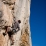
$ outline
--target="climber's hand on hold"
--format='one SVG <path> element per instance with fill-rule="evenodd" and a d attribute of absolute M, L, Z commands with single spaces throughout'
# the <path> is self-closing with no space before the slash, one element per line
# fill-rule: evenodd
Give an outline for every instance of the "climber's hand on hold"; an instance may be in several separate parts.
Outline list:
<path fill-rule="evenodd" d="M 20 30 L 17 28 L 16 31 L 17 32 Z"/>
<path fill-rule="evenodd" d="M 18 31 L 18 28 L 15 30 Z"/>

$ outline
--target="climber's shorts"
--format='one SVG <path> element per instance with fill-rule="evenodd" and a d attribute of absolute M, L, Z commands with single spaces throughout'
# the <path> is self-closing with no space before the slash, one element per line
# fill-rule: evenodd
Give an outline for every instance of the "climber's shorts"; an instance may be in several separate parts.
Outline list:
<path fill-rule="evenodd" d="M 10 38 L 12 34 L 13 35 L 14 35 L 16 31 L 17 30 L 12 30 L 14 31 L 9 31 L 8 34 Z"/>

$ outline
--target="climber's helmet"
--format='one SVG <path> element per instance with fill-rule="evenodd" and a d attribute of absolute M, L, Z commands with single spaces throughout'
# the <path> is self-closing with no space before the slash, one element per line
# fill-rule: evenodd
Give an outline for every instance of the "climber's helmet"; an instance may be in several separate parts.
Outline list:
<path fill-rule="evenodd" d="M 21 22 L 21 20 L 18 20 L 19 25 Z"/>

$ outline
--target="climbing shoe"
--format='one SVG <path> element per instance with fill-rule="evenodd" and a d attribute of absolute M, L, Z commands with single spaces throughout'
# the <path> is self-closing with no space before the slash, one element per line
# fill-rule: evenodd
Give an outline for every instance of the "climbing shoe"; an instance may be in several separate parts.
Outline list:
<path fill-rule="evenodd" d="M 11 45 L 14 45 L 14 42 L 12 42 Z"/>
<path fill-rule="evenodd" d="M 3 33 L 4 37 L 6 34 L 7 33 Z"/>

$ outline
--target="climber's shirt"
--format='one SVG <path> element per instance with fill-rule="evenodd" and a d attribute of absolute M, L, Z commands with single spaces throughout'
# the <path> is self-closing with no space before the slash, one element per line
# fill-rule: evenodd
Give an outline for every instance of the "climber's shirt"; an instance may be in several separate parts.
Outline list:
<path fill-rule="evenodd" d="M 19 23 L 18 22 L 14 22 L 13 26 L 12 24 L 12 29 L 15 30 L 19 31 L 20 30 Z"/>

